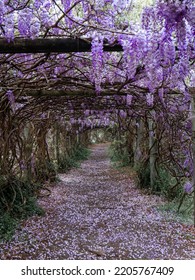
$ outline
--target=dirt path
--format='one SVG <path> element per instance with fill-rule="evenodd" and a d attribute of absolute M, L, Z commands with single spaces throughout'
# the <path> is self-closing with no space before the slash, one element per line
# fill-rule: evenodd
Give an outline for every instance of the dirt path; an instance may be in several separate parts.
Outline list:
<path fill-rule="evenodd" d="M 81 168 L 72 170 L 68 173 L 60 176 L 61 182 L 51 188 L 52 192 L 51 197 L 41 198 L 40 203 L 46 211 L 46 215 L 42 217 L 34 217 L 25 222 L 21 228 L 16 233 L 12 241 L 6 244 L 0 244 L 1 259 L 117 259 L 195 259 L 195 238 L 192 232 L 183 229 L 183 225 L 167 219 L 156 210 L 155 206 L 162 203 L 161 199 L 156 196 L 143 195 L 139 189 L 135 188 L 132 179 L 128 176 L 112 168 L 107 156 L 107 144 L 92 146 L 92 153 L 89 159 L 82 163 Z"/>

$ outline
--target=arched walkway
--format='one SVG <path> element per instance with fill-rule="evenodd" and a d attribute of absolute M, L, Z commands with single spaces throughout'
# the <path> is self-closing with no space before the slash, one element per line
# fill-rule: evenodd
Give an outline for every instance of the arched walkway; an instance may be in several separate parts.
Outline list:
<path fill-rule="evenodd" d="M 107 154 L 108 144 L 98 144 L 91 147 L 91 154 L 88 160 L 84 161 L 79 169 L 73 169 L 66 174 L 60 174 L 60 180 L 55 187 L 51 185 L 51 196 L 40 199 L 40 203 L 46 211 L 45 217 L 33 217 L 24 222 L 22 226 L 16 233 L 11 243 L 0 245 L 0 254 L 2 259 L 115 259 L 195 259 L 195 252 L 194 248 L 195 240 L 192 231 L 183 231 L 183 225 L 174 221 L 169 217 L 163 216 L 155 207 L 163 203 L 162 198 L 157 196 L 144 194 L 136 187 L 133 181 L 133 174 L 120 171 L 113 168 L 110 163 Z"/>

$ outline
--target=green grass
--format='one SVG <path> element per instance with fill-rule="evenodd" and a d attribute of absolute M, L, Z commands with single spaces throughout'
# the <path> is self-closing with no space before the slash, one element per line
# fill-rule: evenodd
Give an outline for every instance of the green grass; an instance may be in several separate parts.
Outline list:
<path fill-rule="evenodd" d="M 75 161 L 81 161 L 85 160 L 89 157 L 90 153 L 90 150 L 86 148 L 82 147 L 78 147 L 80 148 L 76 149 L 73 159 L 74 157 Z"/>
<path fill-rule="evenodd" d="M 121 148 L 119 147 L 122 142 L 118 141 L 114 141 L 110 146 L 108 150 L 108 155 L 111 161 L 113 166 L 117 168 L 121 168 L 123 167 L 130 166 L 131 164 L 131 160 L 130 156 L 127 151 L 127 148 L 125 147 Z"/>
<path fill-rule="evenodd" d="M 192 195 L 187 195 L 189 196 L 186 196 L 179 211 L 178 212 L 179 203 L 180 203 L 179 199 L 176 199 L 170 202 L 168 202 L 163 205 L 158 207 L 158 210 L 162 213 L 164 214 L 167 219 L 174 220 L 185 224 L 192 225 L 193 223 L 194 218 L 193 215 L 193 199 Z"/>
<path fill-rule="evenodd" d="M 11 239 L 18 225 L 18 220 L 10 215 L 10 213 L 2 213 L 0 217 L 0 241 L 4 241 L 3 240 L 7 241 Z"/>
<path fill-rule="evenodd" d="M 44 210 L 35 203 L 36 199 L 35 198 L 30 201 L 32 201 L 31 205 L 30 203 L 26 205 L 26 207 L 19 208 L 22 214 L 21 217 L 20 217 L 14 213 L 12 212 L 7 212 L 1 213 L 0 218 L 0 241 L 7 241 L 11 240 L 12 237 L 19 225 L 21 221 L 22 220 L 34 215 L 39 215 L 39 216 L 44 214 Z"/>
<path fill-rule="evenodd" d="M 0 240 L 10 240 L 21 220 L 25 219 L 30 216 L 37 215 L 43 215 L 44 213 L 43 209 L 38 205 L 37 200 L 35 193 L 40 186 L 32 184 L 26 181 L 23 181 L 15 177 L 11 177 L 6 179 L 1 177 L 0 184 L 0 226 Z"/>
<path fill-rule="evenodd" d="M 87 159 L 88 158 L 90 154 L 90 150 L 84 147 L 80 147 L 82 146 L 76 148 L 71 157 L 63 156 L 63 154 L 60 158 L 58 166 L 58 170 L 60 173 L 65 172 L 66 172 L 72 168 L 79 168 L 82 161 Z"/>

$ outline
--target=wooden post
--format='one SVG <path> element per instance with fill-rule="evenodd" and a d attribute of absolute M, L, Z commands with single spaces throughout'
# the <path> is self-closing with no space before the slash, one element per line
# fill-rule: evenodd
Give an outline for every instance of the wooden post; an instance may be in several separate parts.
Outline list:
<path fill-rule="evenodd" d="M 25 160 L 26 168 L 26 170 L 24 170 L 25 175 L 28 180 L 31 181 L 32 177 L 32 168 L 31 164 L 32 162 L 33 144 L 34 144 L 32 138 L 33 140 L 33 127 L 31 123 L 27 123 L 25 127 L 24 128 L 24 135 L 23 140 L 25 144 L 23 145 L 24 149 L 23 151 Z"/>
<path fill-rule="evenodd" d="M 139 164 L 141 156 L 141 151 L 140 147 L 142 138 L 143 130 L 143 122 L 141 118 L 140 118 L 137 123 L 136 132 L 135 140 L 134 145 L 134 167 L 135 167 Z"/>
<path fill-rule="evenodd" d="M 154 122 L 152 118 L 150 118 L 148 119 L 149 133 L 149 154 L 150 172 L 150 185 L 152 188 L 153 190 L 155 182 L 157 175 L 156 168 L 155 170 L 156 154 L 156 146 L 155 131 Z M 152 109 L 151 114 L 155 113 L 154 112 Z"/>
<path fill-rule="evenodd" d="M 77 130 L 76 135 L 76 142 L 77 146 L 80 145 L 80 134 Z"/>
<path fill-rule="evenodd" d="M 59 166 L 60 160 L 60 149 L 59 149 L 60 135 L 59 126 L 56 122 L 55 127 L 56 140 L 55 138 L 56 142 L 55 140 L 56 151 L 56 155 L 57 163 Z"/>
<path fill-rule="evenodd" d="M 191 98 L 191 102 L 192 118 L 192 148 L 193 165 L 192 183 L 193 185 L 194 195 L 194 228 L 195 226 L 195 87 L 192 88 L 190 88 Z"/>

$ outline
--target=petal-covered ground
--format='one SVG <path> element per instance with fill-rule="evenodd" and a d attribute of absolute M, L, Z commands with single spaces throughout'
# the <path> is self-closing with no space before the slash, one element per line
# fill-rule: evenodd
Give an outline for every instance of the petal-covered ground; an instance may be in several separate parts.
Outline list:
<path fill-rule="evenodd" d="M 157 196 L 145 194 L 135 186 L 133 179 L 129 174 L 118 171 L 111 166 L 107 154 L 107 144 L 93 145 L 91 156 L 81 164 L 81 168 L 71 170 L 66 174 L 60 175 L 61 181 L 51 188 L 51 196 L 40 199 L 40 203 L 47 213 L 41 217 L 33 217 L 23 223 L 10 242 L 0 244 L 0 253 L 1 259 L 81 259 L 85 260 L 92 259 L 195 259 L 195 238 L 193 229 L 186 227 L 170 218 L 168 219 L 157 210 L 156 205 L 163 204 L 163 200 Z"/>

